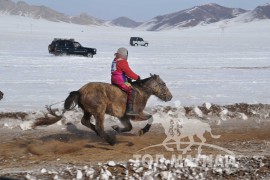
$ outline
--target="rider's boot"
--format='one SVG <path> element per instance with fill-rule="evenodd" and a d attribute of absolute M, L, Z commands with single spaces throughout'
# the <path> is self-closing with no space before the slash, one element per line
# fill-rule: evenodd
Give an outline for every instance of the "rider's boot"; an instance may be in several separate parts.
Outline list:
<path fill-rule="evenodd" d="M 135 96 L 135 92 L 136 91 L 132 90 L 132 93 L 129 99 L 128 100 L 126 114 L 127 115 L 133 116 L 138 115 L 138 112 L 135 112 L 134 109 L 134 105 L 133 107 Z"/>

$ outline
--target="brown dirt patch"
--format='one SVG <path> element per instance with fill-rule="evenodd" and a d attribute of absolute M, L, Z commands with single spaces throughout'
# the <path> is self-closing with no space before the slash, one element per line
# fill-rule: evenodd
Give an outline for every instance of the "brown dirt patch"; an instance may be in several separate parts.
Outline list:
<path fill-rule="evenodd" d="M 19 137 L 12 137 L 12 130 L 10 130 L 10 135 L 8 139 L 6 134 L 0 137 L 0 145 L 1 147 L 0 152 L 1 156 L 0 160 L 1 164 L 1 168 L 9 168 L 20 165 L 25 165 L 29 166 L 29 162 L 34 162 L 38 164 L 49 164 L 50 162 L 59 163 L 67 163 L 74 162 L 79 163 L 92 162 L 90 163 L 105 162 L 110 160 L 119 161 L 126 161 L 132 158 L 134 154 L 138 153 L 143 154 L 163 154 L 169 157 L 176 152 L 169 152 L 162 146 L 155 147 L 140 151 L 139 150 L 152 145 L 160 144 L 165 139 L 165 135 L 162 131 L 162 128 L 157 125 L 154 125 L 149 133 L 142 136 L 135 135 L 136 131 L 131 133 L 119 134 L 111 132 L 112 135 L 116 135 L 117 143 L 115 146 L 110 146 L 102 139 L 96 136 L 93 132 L 89 131 L 80 125 L 78 125 L 81 129 L 77 129 L 75 133 L 71 133 L 67 131 L 60 130 L 61 132 L 57 131 L 57 129 L 47 132 L 45 128 L 39 130 L 21 131 Z M 219 134 L 222 136 L 218 139 L 212 139 L 209 133 L 205 133 L 204 137 L 207 139 L 207 143 L 217 145 L 232 150 L 232 151 L 250 154 L 259 154 L 270 148 L 269 146 L 270 136 L 270 132 L 268 128 L 250 128 L 245 131 L 233 130 L 226 132 L 216 129 L 214 130 L 213 134 Z M 214 153 L 217 151 L 210 148 L 203 148 L 203 153 Z M 194 146 L 191 153 L 196 153 L 196 146 Z M 193 138 L 197 141 L 198 141 L 198 138 Z M 188 139 L 183 139 L 184 141 Z"/>

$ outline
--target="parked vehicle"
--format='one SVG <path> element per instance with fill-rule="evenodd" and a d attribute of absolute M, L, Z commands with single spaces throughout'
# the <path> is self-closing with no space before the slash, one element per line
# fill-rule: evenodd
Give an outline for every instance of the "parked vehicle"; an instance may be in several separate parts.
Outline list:
<path fill-rule="evenodd" d="M 90 48 L 84 47 L 78 42 L 77 42 L 73 39 L 65 39 L 55 38 L 48 47 L 49 54 L 50 53 L 56 55 L 82 55 L 88 57 L 93 57 L 93 55 L 95 55 L 97 51 L 95 48 Z"/>
<path fill-rule="evenodd" d="M 133 46 L 140 46 L 138 45 L 143 46 L 147 47 L 149 45 L 148 41 L 144 41 L 143 38 L 139 37 L 131 37 L 130 40 L 130 45 Z"/>

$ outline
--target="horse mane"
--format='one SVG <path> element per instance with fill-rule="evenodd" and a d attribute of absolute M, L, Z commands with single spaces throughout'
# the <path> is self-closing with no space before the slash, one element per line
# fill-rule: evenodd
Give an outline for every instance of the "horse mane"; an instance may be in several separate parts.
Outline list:
<path fill-rule="evenodd" d="M 133 86 L 140 86 L 140 87 L 145 83 L 153 77 L 149 77 L 138 81 L 132 81 L 131 84 Z"/>

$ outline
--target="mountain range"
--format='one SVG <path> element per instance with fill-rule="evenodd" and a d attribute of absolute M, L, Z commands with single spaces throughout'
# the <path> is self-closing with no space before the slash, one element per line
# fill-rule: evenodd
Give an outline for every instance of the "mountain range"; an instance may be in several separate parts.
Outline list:
<path fill-rule="evenodd" d="M 153 31 L 166 29 L 167 28 L 172 28 L 172 27 L 176 28 L 191 27 L 195 26 L 199 24 L 208 24 L 220 21 L 221 20 L 227 19 L 231 19 L 243 13 L 247 12 L 247 11 L 243 9 L 230 8 L 224 7 L 216 4 L 210 3 L 212 4 L 201 5 L 203 6 L 198 6 L 185 10 L 180 11 L 175 13 L 167 14 L 162 16 L 158 16 L 143 24 L 142 26 L 147 28 L 147 30 Z"/>
<path fill-rule="evenodd" d="M 68 16 L 62 13 L 60 13 L 56 11 L 45 6 L 37 6 L 29 5 L 26 3 L 22 1 L 20 1 L 16 3 L 11 0 L 0 0 L 0 11 L 5 14 L 16 15 L 34 18 L 35 19 L 45 19 L 49 21 L 71 23 L 83 25 L 103 25 L 104 21 L 88 15 L 85 13 L 81 14 L 78 16 Z"/>
<path fill-rule="evenodd" d="M 69 16 L 49 8 L 45 6 L 38 6 L 30 5 L 22 1 L 16 3 L 11 0 L 0 0 L 0 12 L 3 14 L 15 15 L 28 17 L 36 19 L 45 19 L 49 21 L 71 23 L 83 25 L 110 26 L 118 26 L 130 28 L 137 28 L 150 31 L 157 31 L 176 28 L 180 29 L 181 28 L 193 27 L 199 25 L 209 24 L 217 22 L 224 20 L 234 20 L 242 22 L 250 22 L 256 20 L 266 19 L 270 19 L 270 3 L 256 7 L 254 10 L 246 10 L 238 8 L 230 8 L 221 6 L 217 4 L 212 3 L 200 6 L 196 6 L 185 10 L 168 14 L 157 16 L 148 21 L 144 22 L 137 22 L 133 20 L 126 17 L 120 17 L 111 21 L 107 21 L 96 18 L 85 13 L 83 13 L 77 16 Z"/>
<path fill-rule="evenodd" d="M 137 22 L 126 17 L 120 17 L 118 18 L 113 20 L 109 22 L 109 25 L 118 26 L 126 27 L 130 28 L 134 28 L 139 26 L 143 24 L 142 22 Z"/>

